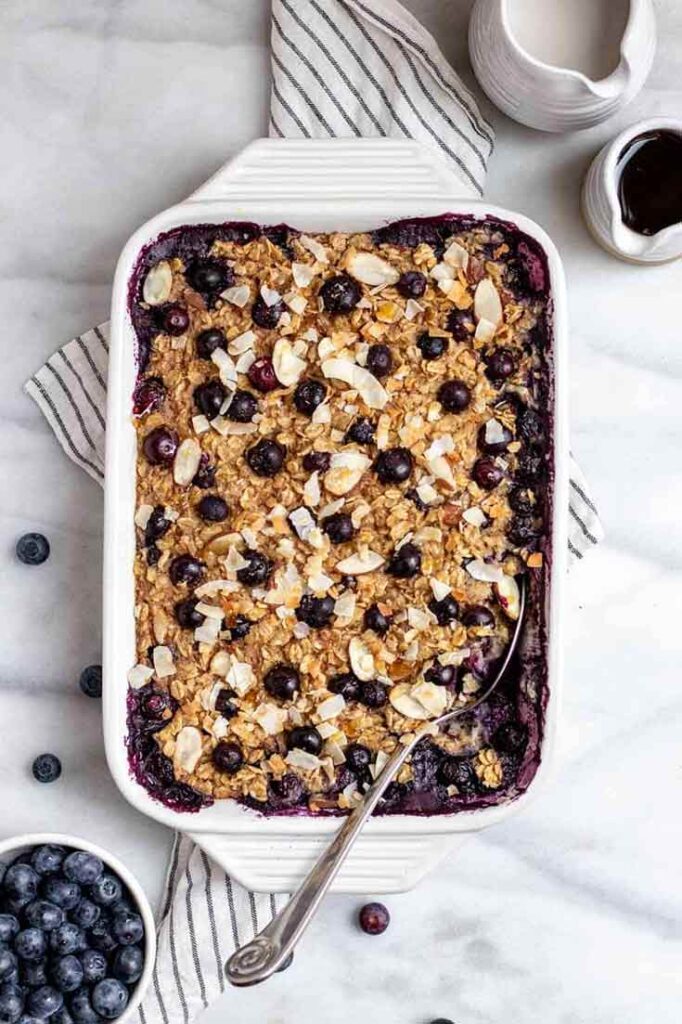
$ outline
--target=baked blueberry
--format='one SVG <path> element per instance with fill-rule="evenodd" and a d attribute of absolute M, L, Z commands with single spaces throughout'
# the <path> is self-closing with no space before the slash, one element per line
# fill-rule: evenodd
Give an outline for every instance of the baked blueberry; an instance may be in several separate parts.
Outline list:
<path fill-rule="evenodd" d="M 72 1015 L 77 1024 L 100 1024 L 101 1019 L 98 1013 L 94 1009 L 92 1005 L 88 988 L 84 987 L 75 992 L 70 999 L 69 1007 Z"/>
<path fill-rule="evenodd" d="M 526 485 L 534 485 L 543 474 L 544 464 L 544 456 L 542 450 L 536 446 L 533 445 L 524 447 L 518 455 L 517 466 L 515 476 L 517 482 Z"/>
<path fill-rule="evenodd" d="M 321 287 L 319 293 L 323 303 L 325 310 L 333 314 L 348 313 L 356 306 L 361 297 L 361 290 L 358 284 L 347 274 L 340 274 L 326 280 Z"/>
<path fill-rule="evenodd" d="M 102 694 L 102 665 L 91 665 L 83 669 L 79 678 L 79 686 L 82 692 L 87 696 L 93 698 L 99 698 Z"/>
<path fill-rule="evenodd" d="M 233 280 L 233 274 L 231 268 L 224 264 L 212 259 L 200 259 L 193 262 L 187 270 L 185 276 L 192 288 L 203 294 L 211 295 L 221 291 L 230 286 Z"/>
<path fill-rule="evenodd" d="M 9 945 L 20 930 L 20 925 L 18 920 L 13 914 L 5 913 L 0 913 L 0 943 Z"/>
<path fill-rule="evenodd" d="M 9 982 L 0 985 L 0 1020 L 5 1024 L 13 1024 L 20 1019 L 24 1010 L 25 1002 L 25 998 L 24 993 L 19 985 L 13 982 Z"/>
<path fill-rule="evenodd" d="M 171 304 L 164 307 L 161 311 L 160 316 L 160 320 L 162 328 L 166 333 L 172 336 L 179 336 L 185 333 L 189 326 L 189 316 L 186 308 L 178 304 Z"/>
<path fill-rule="evenodd" d="M 49 933 L 49 942 L 51 951 L 60 956 L 74 953 L 83 950 L 87 945 L 84 931 L 73 922 L 67 921 Z"/>
<path fill-rule="evenodd" d="M 170 465 L 173 461 L 179 445 L 179 438 L 175 431 L 167 427 L 160 426 L 151 430 L 143 440 L 143 452 L 148 462 L 153 465 Z"/>
<path fill-rule="evenodd" d="M 75 991 L 82 985 L 84 978 L 84 972 L 80 960 L 75 956 L 71 954 L 58 958 L 51 964 L 50 975 L 55 988 L 64 994 Z"/>
<path fill-rule="evenodd" d="M 327 681 L 327 687 L 332 693 L 341 694 L 347 702 L 353 701 L 358 699 L 360 694 L 360 681 L 352 672 L 348 672 L 335 675 Z"/>
<path fill-rule="evenodd" d="M 334 611 L 334 599 L 329 596 L 322 597 L 306 594 L 301 599 L 295 613 L 298 620 L 305 623 L 312 628 L 317 629 L 326 627 L 329 623 Z"/>
<path fill-rule="evenodd" d="M 34 869 L 39 875 L 44 876 L 56 874 L 61 868 L 66 852 L 64 848 L 57 845 L 47 844 L 36 848 L 32 853 L 31 858 L 31 864 Z"/>
<path fill-rule="evenodd" d="M 157 376 L 142 377 L 136 384 L 133 395 L 133 412 L 135 416 L 142 416 L 161 407 L 166 397 L 166 388 L 161 378 Z"/>
<path fill-rule="evenodd" d="M 92 885 L 89 891 L 92 901 L 100 906 L 111 906 L 115 904 L 121 899 L 123 892 L 122 884 L 116 876 L 105 871 L 99 877 Z M 145 708 L 150 717 L 160 717 L 169 708 L 170 698 L 168 694 L 161 692 L 148 695 Z"/>
<path fill-rule="evenodd" d="M 226 501 L 221 497 L 217 495 L 206 495 L 202 497 L 197 506 L 197 511 L 201 519 L 207 522 L 223 522 L 228 516 L 229 512 L 229 508 Z"/>
<path fill-rule="evenodd" d="M 384 706 L 388 700 L 388 694 L 385 686 L 381 682 L 374 680 L 361 683 L 359 698 L 360 702 L 371 709 L 377 709 Z"/>
<path fill-rule="evenodd" d="M 473 318 L 470 312 L 466 310 L 461 310 L 454 308 L 448 315 L 446 323 L 446 328 L 453 336 L 458 341 L 462 342 L 468 340 L 473 337 L 475 329 Z"/>
<path fill-rule="evenodd" d="M 232 641 L 237 641 L 247 636 L 253 624 L 248 618 L 241 614 L 236 616 L 234 622 L 230 627 L 230 637 Z"/>
<path fill-rule="evenodd" d="M 346 763 L 349 769 L 355 773 L 363 773 L 369 766 L 371 762 L 371 751 L 366 747 L 358 743 L 353 743 L 348 745 L 345 751 Z"/>
<path fill-rule="evenodd" d="M 228 774 L 234 774 L 244 765 L 244 756 L 241 748 L 237 743 L 228 741 L 220 741 L 213 751 L 212 758 L 214 766 L 221 772 Z M 135 941 L 139 941 L 138 937 Z"/>
<path fill-rule="evenodd" d="M 106 977 L 108 967 L 107 958 L 104 952 L 96 949 L 89 948 L 77 954 L 82 967 L 84 980 L 85 984 L 93 984 L 105 977 Z"/>
<path fill-rule="evenodd" d="M 267 556 L 255 549 L 247 548 L 242 554 L 243 559 L 249 563 L 246 567 L 237 570 L 237 579 L 242 583 L 248 586 L 259 586 L 267 582 L 273 570 L 273 564 Z"/>
<path fill-rule="evenodd" d="M 471 392 L 468 386 L 463 382 L 457 379 L 453 379 L 445 382 L 441 385 L 437 393 L 438 400 L 447 412 L 460 413 L 469 406 L 471 399 Z"/>
<path fill-rule="evenodd" d="M 512 544 L 517 547 L 529 547 L 534 546 L 542 532 L 541 527 L 537 526 L 531 517 L 517 515 L 512 518 L 506 530 L 506 536 Z"/>
<path fill-rule="evenodd" d="M 326 386 L 320 381 L 313 379 L 304 379 L 299 382 L 295 390 L 293 400 L 296 407 L 299 412 L 307 416 L 311 417 L 317 408 L 324 401 L 327 391 Z"/>
<path fill-rule="evenodd" d="M 297 748 L 314 755 L 318 755 L 322 751 L 323 740 L 316 728 L 310 726 L 301 726 L 293 729 L 287 734 L 286 741 L 287 749 L 290 750 Z"/>
<path fill-rule="evenodd" d="M 169 568 L 169 575 L 171 580 L 174 585 L 185 584 L 192 587 L 198 585 L 203 580 L 205 573 L 205 564 L 201 561 L 193 556 L 188 554 L 184 554 L 175 557 L 171 562 Z"/>
<path fill-rule="evenodd" d="M 62 908 L 46 900 L 38 899 L 31 902 L 25 907 L 24 912 L 25 921 L 31 928 L 40 930 L 46 932 L 50 931 L 62 924 L 65 919 L 65 912 Z"/>
<path fill-rule="evenodd" d="M 324 474 L 329 468 L 331 460 L 331 454 L 327 452 L 312 451 L 306 454 L 303 458 L 302 463 L 303 469 L 307 472 L 311 473 L 316 471 Z"/>
<path fill-rule="evenodd" d="M 197 356 L 202 359 L 210 360 L 213 353 L 218 349 L 226 350 L 227 346 L 227 341 L 223 332 L 216 328 L 210 328 L 201 332 L 197 337 L 195 343 Z"/>
<path fill-rule="evenodd" d="M 153 722 L 159 722 L 165 720 L 168 712 L 174 712 L 174 701 L 171 695 L 165 691 L 152 691 L 144 693 L 140 701 L 140 711 L 147 720 Z M 111 875 L 104 873 L 90 889 L 92 898 L 102 905 L 111 905 L 117 902 L 121 897 L 120 883 Z M 107 893 L 111 896 L 107 901 Z M 69 915 L 73 921 L 73 915 Z"/>
<path fill-rule="evenodd" d="M 99 918 L 101 914 L 101 908 L 88 898 L 83 898 L 76 907 L 68 914 L 71 921 L 83 929 L 90 929 Z M 101 876 L 104 877 L 112 877 L 110 876 Z"/>
<path fill-rule="evenodd" d="M 382 612 L 377 604 L 373 603 L 364 611 L 363 622 L 364 628 L 374 632 L 381 637 L 388 631 L 390 624 L 389 618 Z"/>
<path fill-rule="evenodd" d="M 466 796 L 474 795 L 477 791 L 477 778 L 471 762 L 463 757 L 450 756 L 443 759 L 439 769 L 439 779 L 446 786 L 454 785 L 457 789 L 459 794 Z"/>
<path fill-rule="evenodd" d="M 261 357 L 253 362 L 249 368 L 247 375 L 253 386 L 262 393 L 267 393 L 274 390 L 280 386 L 276 376 L 271 358 L 267 357 Z"/>
<path fill-rule="evenodd" d="M 434 597 L 429 601 L 428 608 L 435 616 L 439 626 L 446 626 L 457 620 L 459 613 L 459 607 L 457 602 L 451 594 L 445 595 L 445 597 L 438 601 Z"/>
<path fill-rule="evenodd" d="M 247 423 L 251 422 L 258 411 L 258 401 L 254 395 L 250 392 L 242 389 L 237 389 L 234 394 L 226 413 L 228 419 L 235 422 Z"/>
<path fill-rule="evenodd" d="M 19 538 L 16 544 L 16 553 L 17 557 L 23 564 L 30 565 L 39 565 L 45 562 L 49 556 L 50 552 L 50 546 L 46 537 L 39 533 L 27 533 Z"/>
<path fill-rule="evenodd" d="M 302 782 L 295 773 L 286 773 L 279 780 L 273 779 L 269 785 L 269 798 L 273 805 L 277 807 L 291 807 L 300 803 L 305 795 L 305 790 Z"/>
<path fill-rule="evenodd" d="M 204 490 L 214 486 L 216 469 L 209 461 L 207 453 L 202 453 L 199 467 L 192 481 L 192 485 Z"/>
<path fill-rule="evenodd" d="M 393 552 L 389 560 L 386 571 L 395 578 L 404 579 L 412 578 L 420 573 L 421 569 L 421 553 L 418 547 L 411 542 L 407 542 Z"/>
<path fill-rule="evenodd" d="M 81 897 L 81 888 L 77 883 L 66 879 L 62 877 L 50 876 L 44 882 L 42 888 L 42 894 L 44 898 L 62 908 L 67 912 L 74 909 L 80 901 Z"/>
<path fill-rule="evenodd" d="M 91 994 L 92 1006 L 95 1012 L 105 1019 L 110 1020 L 117 1018 L 122 1014 L 128 1004 L 129 996 L 128 990 L 122 982 L 115 978 L 105 978 L 94 986 Z"/>
<path fill-rule="evenodd" d="M 62 770 L 61 760 L 56 755 L 49 753 L 44 753 L 35 758 L 32 765 L 32 772 L 35 779 L 41 783 L 50 783 L 55 781 L 61 776 Z"/>
<path fill-rule="evenodd" d="M 7 948 L 0 948 L 0 982 L 6 982 L 16 972 L 18 964 L 16 955 Z"/>
<path fill-rule="evenodd" d="M 26 1004 L 26 1008 L 31 1015 L 42 1020 L 51 1016 L 63 1007 L 64 998 L 63 994 L 53 987 L 49 985 L 45 985 L 31 991 L 28 996 Z"/>
<path fill-rule="evenodd" d="M 544 432 L 543 420 L 539 413 L 535 410 L 524 406 L 519 412 L 517 416 L 517 431 L 520 437 L 527 442 L 538 442 L 542 439 Z"/>
<path fill-rule="evenodd" d="M 478 449 L 488 455 L 498 455 L 506 452 L 508 445 L 513 441 L 513 434 L 509 429 L 498 421 L 494 420 L 481 425 L 478 432 L 477 439 Z"/>
<path fill-rule="evenodd" d="M 347 443 L 354 443 L 362 445 L 367 445 L 373 443 L 375 435 L 375 425 L 366 417 L 358 417 L 351 425 L 347 431 L 344 440 Z"/>
<path fill-rule="evenodd" d="M 529 515 L 534 511 L 536 504 L 532 491 L 525 487 L 518 486 L 510 489 L 507 499 L 510 508 L 514 511 L 522 515 Z"/>
<path fill-rule="evenodd" d="M 283 467 L 286 455 L 286 447 L 273 439 L 264 438 L 246 451 L 245 456 L 246 462 L 254 473 L 258 476 L 266 478 L 271 478 L 277 475 Z"/>
<path fill-rule="evenodd" d="M 382 343 L 378 343 L 370 346 L 367 353 L 366 364 L 366 369 L 377 378 L 382 378 L 390 374 L 393 368 L 393 359 L 391 351 L 388 345 Z"/>
<path fill-rule="evenodd" d="M 232 690 L 226 687 L 220 690 L 215 701 L 215 710 L 224 718 L 229 719 L 235 716 L 238 712 L 238 708 L 233 702 L 235 694 Z"/>
<path fill-rule="evenodd" d="M 279 323 L 281 317 L 286 309 L 284 302 L 280 298 L 269 306 L 265 301 L 260 293 L 259 293 L 252 307 L 251 315 L 254 322 L 257 326 L 266 329 L 275 329 Z"/>
<path fill-rule="evenodd" d="M 495 748 L 503 753 L 514 754 L 520 754 L 525 750 L 528 739 L 528 729 L 525 724 L 517 721 L 510 721 L 499 726 L 492 735 L 492 743 Z"/>
<path fill-rule="evenodd" d="M 200 385 L 194 390 L 193 395 L 194 402 L 200 413 L 201 413 L 211 420 L 218 416 L 227 396 L 227 390 L 219 379 L 213 378 Z"/>
<path fill-rule="evenodd" d="M 486 369 L 486 375 L 491 382 L 499 384 L 511 376 L 516 371 L 516 360 L 512 351 L 507 348 L 498 348 L 485 357 Z"/>
<path fill-rule="evenodd" d="M 426 289 L 427 281 L 425 275 L 418 271 L 407 271 L 402 274 L 397 282 L 396 287 L 400 295 L 406 298 L 418 299 L 424 295 Z"/>
<path fill-rule="evenodd" d="M 409 450 L 403 447 L 396 447 L 381 451 L 375 460 L 373 468 L 381 482 L 385 484 L 405 482 L 413 471 L 413 458 Z"/>
<path fill-rule="evenodd" d="M 450 665 L 445 665 L 436 659 L 431 666 L 424 673 L 425 680 L 439 686 L 450 686 L 455 682 L 456 676 L 456 670 L 454 666 Z"/>
<path fill-rule="evenodd" d="M 359 924 L 362 931 L 369 935 L 378 935 L 383 933 L 388 927 L 390 920 L 390 915 L 385 905 L 377 902 L 365 904 L 360 910 L 358 917 Z"/>
<path fill-rule="evenodd" d="M 174 611 L 176 620 L 182 629 L 195 629 L 200 627 L 205 621 L 205 616 L 195 608 L 198 603 L 198 599 L 194 598 L 188 598 L 175 604 Z"/>
<path fill-rule="evenodd" d="M 127 985 L 131 985 L 138 981 L 142 974 L 144 966 L 144 953 L 138 945 L 124 946 L 117 950 L 112 960 L 111 970 L 114 977 Z"/>
<path fill-rule="evenodd" d="M 419 349 L 423 358 L 429 361 L 440 358 L 446 352 L 448 345 L 448 339 L 445 337 L 431 335 L 427 332 L 423 332 L 420 336 L 417 342 L 417 346 Z"/>
<path fill-rule="evenodd" d="M 340 544 L 345 543 L 352 539 L 355 532 L 352 521 L 351 516 L 345 513 L 338 512 L 326 517 L 321 522 L 321 526 L 323 531 L 329 538 L 332 544 Z"/>
<path fill-rule="evenodd" d="M 411 501 L 420 512 L 423 512 L 427 510 L 429 506 L 424 502 L 415 488 L 411 488 L 405 492 L 405 498 Z"/>
<path fill-rule="evenodd" d="M 172 521 L 166 517 L 164 505 L 158 505 L 153 508 L 146 525 L 144 534 L 145 540 L 145 545 L 150 546 L 166 534 L 172 525 Z"/>
<path fill-rule="evenodd" d="M 264 687 L 269 694 L 281 700 L 289 700 L 293 698 L 300 687 L 300 679 L 298 671 L 292 666 L 284 663 L 278 663 L 268 670 L 264 678 Z"/>
<path fill-rule="evenodd" d="M 495 619 L 494 615 L 490 609 L 483 605 L 472 605 L 465 608 L 461 618 L 462 624 L 468 628 L 475 627 L 490 627 L 495 625 Z"/>
<path fill-rule="evenodd" d="M 484 457 L 477 460 L 472 469 L 472 478 L 481 489 L 487 491 L 491 491 L 501 483 L 505 475 L 503 471 L 491 457 Z"/>

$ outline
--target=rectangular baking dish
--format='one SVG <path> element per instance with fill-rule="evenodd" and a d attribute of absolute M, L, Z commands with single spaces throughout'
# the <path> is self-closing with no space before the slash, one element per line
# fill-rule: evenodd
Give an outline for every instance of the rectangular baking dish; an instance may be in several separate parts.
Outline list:
<path fill-rule="evenodd" d="M 334 884 L 335 892 L 390 892 L 411 889 L 457 841 L 520 810 L 547 774 L 554 742 L 560 674 L 560 630 L 567 540 L 566 309 L 563 269 L 555 246 L 541 228 L 526 217 L 466 196 L 466 189 L 445 163 L 410 140 L 258 140 L 190 198 L 152 218 L 132 236 L 119 258 L 113 291 L 108 391 L 105 502 L 103 667 L 105 748 L 110 769 L 121 792 L 135 808 L 167 826 L 187 832 L 236 879 L 255 891 L 286 892 L 296 886 L 338 825 L 338 819 L 307 817 L 266 817 L 227 800 L 195 813 L 176 812 L 153 800 L 129 773 L 126 739 L 127 671 L 136 662 L 133 587 L 136 435 L 131 418 L 131 397 L 136 377 L 135 338 L 128 311 L 129 282 L 140 250 L 163 232 L 180 225 L 241 220 L 270 224 L 285 222 L 304 231 L 365 230 L 399 218 L 453 213 L 510 220 L 540 243 L 548 257 L 552 311 L 553 406 L 551 413 L 554 429 L 551 546 L 546 594 L 548 697 L 541 763 L 528 791 L 510 803 L 440 817 L 390 816 L 371 819 Z"/>

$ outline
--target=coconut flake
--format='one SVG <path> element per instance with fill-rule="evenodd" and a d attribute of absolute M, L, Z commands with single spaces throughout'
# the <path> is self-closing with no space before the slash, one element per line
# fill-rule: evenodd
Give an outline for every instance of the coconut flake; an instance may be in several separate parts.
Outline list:
<path fill-rule="evenodd" d="M 331 493 L 337 496 L 344 495 L 353 489 L 359 482 L 371 463 L 370 459 L 357 449 L 347 449 L 332 455 L 329 468 L 324 477 L 325 488 Z"/>
<path fill-rule="evenodd" d="M 501 568 L 497 565 L 486 562 L 480 559 L 472 559 L 465 566 L 466 570 L 471 577 L 480 582 L 493 583 L 501 583 L 507 578 Z"/>
<path fill-rule="evenodd" d="M 339 358 L 332 358 L 324 361 L 321 366 L 322 372 L 326 378 L 341 380 L 355 389 L 368 407 L 382 410 L 388 401 L 389 395 L 374 375 L 366 369 L 347 359 Z"/>
<path fill-rule="evenodd" d="M 153 506 L 146 504 L 142 504 L 137 509 L 134 520 L 136 526 L 145 531 L 149 520 L 153 511 Z"/>
<path fill-rule="evenodd" d="M 256 360 L 256 354 L 251 349 L 239 357 L 235 365 L 238 373 L 246 374 L 251 366 Z"/>
<path fill-rule="evenodd" d="M 446 285 L 446 291 L 449 290 L 454 282 L 454 274 L 452 266 L 445 262 L 439 262 L 433 267 L 429 273 L 432 278 L 441 284 L 442 283 Z"/>
<path fill-rule="evenodd" d="M 226 676 L 227 683 L 234 689 L 238 696 L 243 697 L 256 682 L 256 677 L 251 667 L 248 663 L 240 661 L 231 655 L 231 664 Z"/>
<path fill-rule="evenodd" d="M 437 717 L 443 714 L 447 708 L 448 692 L 446 687 L 439 686 L 429 681 L 423 680 L 414 685 L 411 689 L 410 694 L 411 698 L 419 702 L 427 713 L 425 717 Z"/>
<path fill-rule="evenodd" d="M 306 368 L 306 363 L 295 354 L 290 341 L 282 337 L 277 340 L 274 346 L 272 354 L 273 368 L 278 380 L 283 386 L 288 387 L 297 383 Z"/>
<path fill-rule="evenodd" d="M 438 500 L 439 494 L 433 486 L 431 482 L 425 479 L 418 484 L 416 488 L 417 493 L 420 499 L 424 504 L 428 505 Z"/>
<path fill-rule="evenodd" d="M 356 595 L 350 590 L 345 590 L 336 600 L 334 606 L 334 614 L 339 618 L 348 620 L 352 620 L 355 611 L 356 603 Z"/>
<path fill-rule="evenodd" d="M 340 498 L 326 504 L 321 508 L 319 513 L 320 519 L 322 519 L 337 513 L 344 507 L 345 502 L 345 498 Z"/>
<path fill-rule="evenodd" d="M 303 639 L 308 636 L 311 630 L 307 623 L 303 622 L 297 622 L 294 626 L 292 631 L 294 636 L 298 639 Z"/>
<path fill-rule="evenodd" d="M 173 476 L 175 483 L 181 486 L 186 486 L 191 483 L 199 467 L 201 459 L 201 448 L 197 440 L 193 438 L 187 438 L 179 446 L 174 457 L 173 468 Z"/>
<path fill-rule="evenodd" d="M 284 728 L 288 718 L 287 711 L 270 703 L 262 703 L 254 711 L 252 716 L 254 720 L 263 730 L 268 735 L 276 735 L 284 731 Z"/>
<path fill-rule="evenodd" d="M 310 476 L 306 482 L 303 489 L 303 499 L 306 505 L 314 508 L 319 504 L 321 496 L 319 478 L 319 471 L 315 470 Z"/>
<path fill-rule="evenodd" d="M 483 278 L 477 286 L 474 296 L 474 313 L 477 321 L 486 320 L 496 328 L 502 322 L 503 314 L 501 299 L 497 290 L 490 278 Z"/>
<path fill-rule="evenodd" d="M 206 596 L 210 596 L 220 591 L 225 591 L 229 592 L 237 590 L 240 587 L 234 581 L 222 578 L 218 578 L 207 582 L 198 587 L 194 592 L 195 596 L 201 597 Z"/>
<path fill-rule="evenodd" d="M 162 645 L 154 647 L 152 654 L 155 675 L 158 679 L 174 675 L 176 670 L 172 653 L 169 647 Z"/>
<path fill-rule="evenodd" d="M 228 343 L 228 352 L 232 355 L 240 355 L 252 349 L 255 341 L 257 340 L 257 336 L 253 330 L 250 329 L 240 334 Z"/>
<path fill-rule="evenodd" d="M 409 625 L 414 629 L 420 632 L 426 630 L 432 624 L 433 617 L 423 610 L 412 606 L 408 606 L 407 611 L 407 617 Z"/>
<path fill-rule="evenodd" d="M 306 298 L 299 293 L 291 291 L 284 295 L 284 301 L 291 310 L 298 315 L 302 315 L 305 311 L 307 304 Z"/>
<path fill-rule="evenodd" d="M 211 359 L 218 368 L 221 382 L 231 391 L 235 389 L 237 384 L 237 370 L 234 362 L 228 353 L 223 348 L 216 348 L 211 355 Z"/>
<path fill-rule="evenodd" d="M 264 593 L 264 601 L 268 604 L 286 606 L 291 609 L 297 607 L 303 592 L 302 582 L 296 565 L 291 561 L 284 569 L 280 569 L 276 575 L 276 586 Z"/>
<path fill-rule="evenodd" d="M 375 672 L 374 657 L 369 647 L 358 637 L 353 637 L 350 641 L 348 649 L 351 669 L 360 680 L 364 681 L 368 681 L 374 678 Z"/>
<path fill-rule="evenodd" d="M 324 747 L 324 752 L 331 757 L 333 764 L 337 766 L 345 763 L 346 758 L 343 750 L 339 744 L 334 740 L 328 739 Z"/>
<path fill-rule="evenodd" d="M 219 650 L 212 657 L 209 667 L 212 673 L 225 677 L 230 667 L 230 656 L 228 652 L 224 650 Z"/>
<path fill-rule="evenodd" d="M 199 627 L 195 628 L 193 635 L 196 642 L 211 645 L 215 644 L 221 631 L 222 621 L 222 615 L 220 620 L 212 617 L 206 617 L 205 621 Z"/>
<path fill-rule="evenodd" d="M 314 238 L 304 234 L 298 235 L 298 240 L 303 247 L 313 255 L 318 262 L 325 264 L 329 262 L 326 248 Z"/>
<path fill-rule="evenodd" d="M 485 525 L 487 521 L 487 517 L 478 506 L 471 506 L 462 513 L 462 518 L 471 525 L 481 527 Z"/>
<path fill-rule="evenodd" d="M 289 521 L 300 539 L 306 542 L 310 536 L 310 532 L 315 528 L 315 522 L 309 510 L 305 506 L 300 506 L 292 511 L 289 515 Z"/>
<path fill-rule="evenodd" d="M 346 702 L 344 698 L 341 694 L 336 694 L 324 700 L 316 709 L 316 713 L 320 721 L 327 721 L 337 717 L 342 713 L 346 706 Z"/>
<path fill-rule="evenodd" d="M 170 295 L 172 284 L 172 271 L 170 265 L 167 261 L 161 261 L 150 269 L 145 279 L 143 287 L 143 301 L 152 306 L 156 306 L 166 302 Z"/>
<path fill-rule="evenodd" d="M 233 286 L 225 290 L 221 294 L 221 298 L 240 308 L 244 307 L 250 299 L 250 288 L 248 284 Z"/>
<path fill-rule="evenodd" d="M 266 285 L 262 285 L 260 289 L 260 295 L 266 306 L 271 307 L 275 306 L 281 299 L 280 293 L 275 289 L 271 289 Z"/>
<path fill-rule="evenodd" d="M 420 313 L 424 312 L 424 308 L 414 299 L 408 299 L 406 303 L 404 318 L 411 322 Z"/>
<path fill-rule="evenodd" d="M 439 602 L 451 593 L 451 589 L 449 585 L 434 577 L 429 579 L 429 583 L 435 600 Z"/>
<path fill-rule="evenodd" d="M 224 560 L 225 569 L 230 575 L 235 574 L 239 571 L 248 567 L 249 563 L 241 554 L 235 546 L 231 545 L 228 550 L 227 556 Z"/>
<path fill-rule="evenodd" d="M 392 285 L 396 283 L 400 276 L 400 272 L 385 260 L 372 252 L 353 252 L 346 262 L 346 268 L 349 274 L 357 280 L 372 287 Z"/>
<path fill-rule="evenodd" d="M 224 615 L 223 608 L 200 601 L 196 604 L 196 611 L 208 618 L 222 622 Z"/>
<path fill-rule="evenodd" d="M 408 718 L 419 720 L 423 720 L 427 719 L 428 715 L 422 704 L 411 695 L 411 685 L 408 683 L 400 683 L 390 689 L 389 694 L 389 701 L 394 709 L 400 714 Z"/>
<path fill-rule="evenodd" d="M 155 671 L 152 668 L 143 664 L 137 664 L 131 668 L 127 674 L 127 680 L 131 688 L 135 690 L 139 689 L 148 683 Z"/>
<path fill-rule="evenodd" d="M 315 272 L 312 266 L 308 264 L 297 262 L 292 262 L 292 273 L 294 282 L 298 288 L 304 288 L 308 286 L 315 276 Z"/>
<path fill-rule="evenodd" d="M 207 417 L 202 414 L 192 416 L 192 423 L 193 429 L 196 434 L 200 435 L 210 430 L 211 425 Z"/>
<path fill-rule="evenodd" d="M 438 659 L 440 663 L 444 665 L 459 666 L 468 658 L 471 653 L 470 648 L 461 648 L 456 650 L 443 653 L 439 655 Z"/>
<path fill-rule="evenodd" d="M 211 727 L 211 731 L 214 737 L 219 741 L 225 738 L 229 730 L 228 722 L 224 717 L 220 716 L 213 723 Z"/>
<path fill-rule="evenodd" d="M 286 763 L 293 767 L 298 768 L 302 770 L 313 771 L 321 767 L 322 763 L 320 759 L 314 755 L 308 753 L 299 748 L 295 748 L 289 751 L 285 759 Z"/>
<path fill-rule="evenodd" d="M 177 735 L 173 760 L 176 767 L 188 773 L 193 772 L 201 756 L 202 750 L 202 739 L 201 732 L 195 726 L 184 726 Z"/>
<path fill-rule="evenodd" d="M 356 576 L 374 571 L 380 567 L 385 561 L 382 555 L 367 548 L 340 561 L 336 565 L 336 570 L 345 575 Z"/>
<path fill-rule="evenodd" d="M 469 253 L 462 245 L 454 240 L 448 247 L 443 254 L 443 261 L 457 269 L 467 270 L 469 259 Z"/>
<path fill-rule="evenodd" d="M 370 765 L 370 773 L 373 779 L 376 779 L 381 773 L 389 759 L 388 755 L 383 750 L 378 750 L 375 759 L 374 764 Z"/>

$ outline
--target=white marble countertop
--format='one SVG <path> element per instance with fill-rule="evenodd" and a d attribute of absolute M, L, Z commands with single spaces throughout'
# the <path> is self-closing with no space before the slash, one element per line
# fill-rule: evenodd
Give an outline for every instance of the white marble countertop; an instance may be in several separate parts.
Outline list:
<path fill-rule="evenodd" d="M 260 989 L 229 993 L 204 1018 L 207 1024 L 226 1012 L 243 1024 L 346 1024 L 349 1019 L 419 1024 L 441 1015 L 461 1024 L 614 1024 L 677 1023 L 681 998 L 682 860 L 679 667 L 682 570 L 682 347 L 680 343 L 681 265 L 644 269 L 617 263 L 592 244 L 579 215 L 580 179 L 597 148 L 621 127 L 645 115 L 678 113 L 682 104 L 682 11 L 676 0 L 659 0 L 660 49 L 647 89 L 618 119 L 582 134 L 551 138 L 522 128 L 488 110 L 498 132 L 488 197 L 537 219 L 552 234 L 566 261 L 572 329 L 572 445 L 596 491 L 608 532 L 607 542 L 571 574 L 561 755 L 554 780 L 524 814 L 472 840 L 414 893 L 389 898 L 393 924 L 383 939 L 368 940 L 350 925 L 357 899 L 331 897 L 290 970 Z M 165 830 L 131 810 L 116 792 L 103 760 L 99 704 L 78 693 L 80 667 L 99 659 L 102 497 L 96 485 L 66 459 L 20 385 L 58 344 L 107 316 L 112 271 L 121 245 L 139 222 L 190 192 L 230 155 L 266 130 L 268 92 L 268 4 L 263 0 L 91 0 L 63 5 L 43 0 L 6 0 L 0 42 L 1 236 L 0 291 L 5 368 L 0 399 L 1 548 L 0 753 L 0 835 L 53 828 L 81 832 L 123 856 L 155 896 L 161 883 L 169 837 Z M 469 0 L 410 0 L 408 6 L 432 29 L 457 68 L 467 75 L 465 31 Z M 18 566 L 11 553 L 18 534 L 42 529 L 52 542 L 52 558 L 39 570 Z M 31 781 L 29 762 L 45 749 L 63 757 L 64 778 L 45 788 Z"/>

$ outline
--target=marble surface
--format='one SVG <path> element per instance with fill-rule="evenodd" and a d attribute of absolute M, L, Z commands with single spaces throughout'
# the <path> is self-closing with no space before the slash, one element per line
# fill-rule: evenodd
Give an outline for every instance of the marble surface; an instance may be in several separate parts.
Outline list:
<path fill-rule="evenodd" d="M 231 1014 L 242 1024 L 345 1024 L 350 1019 L 417 1024 L 442 1015 L 460 1024 L 613 1024 L 672 1024 L 680 1019 L 682 903 L 678 869 L 682 855 L 679 667 L 682 570 L 682 353 L 680 330 L 681 263 L 644 269 L 617 263 L 593 245 L 579 217 L 579 181 L 597 148 L 623 126 L 644 115 L 679 113 L 682 96 L 682 10 L 676 0 L 659 0 L 660 48 L 651 79 L 642 95 L 613 121 L 582 134 L 551 138 L 520 127 L 489 109 L 497 134 L 488 197 L 533 216 L 552 234 L 566 261 L 572 326 L 572 446 L 592 481 L 608 531 L 607 541 L 571 574 L 566 632 L 565 689 L 560 751 L 554 780 L 524 814 L 470 841 L 417 891 L 389 899 L 394 923 L 382 939 L 366 939 L 351 926 L 357 899 L 330 898 L 289 971 L 259 989 L 229 993 L 203 1017 L 207 1024 Z M 0 835 L 53 828 L 81 832 L 123 856 L 155 897 L 161 884 L 170 835 L 126 806 L 109 779 L 102 754 L 99 704 L 78 693 L 80 667 L 99 658 L 102 494 L 64 455 L 20 385 L 58 344 L 106 316 L 111 276 L 121 244 L 141 221 L 191 191 L 232 153 L 267 129 L 269 5 L 263 0 L 118 0 L 5 0 L 0 11 L 0 176 L 3 198 L 0 262 L 4 370 L 0 402 L 0 591 L 3 641 L 0 647 Z M 412 0 L 407 4 L 435 33 L 448 56 L 466 77 L 466 0 Z M 39 569 L 21 567 L 12 556 L 15 539 L 27 529 L 42 529 L 53 543 L 52 559 Z M 30 779 L 30 759 L 47 748 L 64 760 L 64 777 L 45 788 Z"/>

